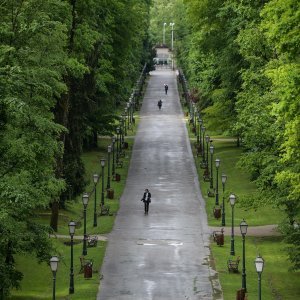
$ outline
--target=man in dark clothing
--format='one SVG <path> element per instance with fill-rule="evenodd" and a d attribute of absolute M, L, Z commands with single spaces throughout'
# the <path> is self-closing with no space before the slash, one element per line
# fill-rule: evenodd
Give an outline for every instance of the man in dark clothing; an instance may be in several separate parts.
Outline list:
<path fill-rule="evenodd" d="M 166 84 L 164 84 L 165 92 L 166 96 L 167 95 L 168 89 L 168 85 Z"/>
<path fill-rule="evenodd" d="M 158 102 L 158 104 L 157 104 L 159 108 L 160 111 L 162 106 L 162 101 L 161 98 Z"/>
<path fill-rule="evenodd" d="M 144 202 L 145 215 L 146 214 L 148 214 L 149 208 L 149 203 L 151 203 L 151 194 L 148 189 L 145 189 L 145 191 L 143 195 L 143 198 L 140 200 Z"/>

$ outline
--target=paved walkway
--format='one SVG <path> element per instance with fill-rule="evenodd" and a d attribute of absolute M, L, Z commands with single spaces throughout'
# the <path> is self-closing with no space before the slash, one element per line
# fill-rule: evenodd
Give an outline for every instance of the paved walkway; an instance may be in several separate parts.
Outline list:
<path fill-rule="evenodd" d="M 99 289 L 98 300 L 164 300 L 199 299 L 203 300 L 222 299 L 222 294 L 216 272 L 210 268 L 209 257 L 209 238 L 211 231 L 208 227 L 204 204 L 201 194 L 185 123 L 179 100 L 175 73 L 170 70 L 162 69 L 151 73 L 150 79 L 141 110 L 141 118 L 133 149 L 131 161 L 125 189 L 120 201 L 120 209 L 115 222 L 114 228 L 108 239 L 108 245 L 101 272 L 103 276 Z M 149 188 L 152 194 L 152 202 L 150 206 L 149 215 L 144 215 L 143 204 L 140 200 L 145 188 Z M 157 102 L 161 97 L 163 101 L 162 111 L 158 111 Z M 163 83 L 168 83 L 169 88 L 168 95 L 164 95 Z"/>

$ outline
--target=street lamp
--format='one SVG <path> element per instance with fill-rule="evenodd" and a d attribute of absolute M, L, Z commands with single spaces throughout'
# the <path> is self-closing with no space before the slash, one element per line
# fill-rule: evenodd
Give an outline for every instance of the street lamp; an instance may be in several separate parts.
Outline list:
<path fill-rule="evenodd" d="M 116 138 L 114 135 L 112 138 L 112 175 L 114 179 L 115 173 L 115 146 Z"/>
<path fill-rule="evenodd" d="M 119 161 L 119 146 L 120 148 L 119 144 L 120 145 L 119 141 L 120 135 L 120 129 L 118 126 L 116 129 L 117 137 L 117 139 L 116 143 L 117 141 L 116 150 L 116 161 L 117 165 Z"/>
<path fill-rule="evenodd" d="M 203 125 L 201 126 L 202 136 L 202 164 L 205 164 L 205 150 L 204 146 L 205 134 L 206 127 Z"/>
<path fill-rule="evenodd" d="M 93 176 L 94 188 L 94 195 L 95 193 L 94 198 L 94 221 L 93 226 L 96 227 L 97 225 L 97 211 L 96 207 L 97 197 L 96 185 L 97 185 L 99 179 L 99 175 L 98 174 L 94 174 Z"/>
<path fill-rule="evenodd" d="M 110 155 L 112 151 L 112 147 L 110 144 L 108 147 L 108 164 L 107 166 L 108 170 L 107 185 L 107 189 L 110 189 Z"/>
<path fill-rule="evenodd" d="M 126 103 L 127 109 L 127 124 L 128 128 L 127 126 L 128 130 L 129 130 L 131 118 L 130 117 L 131 113 L 130 112 L 130 103 L 128 102 Z"/>
<path fill-rule="evenodd" d="M 264 265 L 264 259 L 259 255 L 255 260 L 255 264 L 256 270 L 258 274 L 258 300 L 261 300 L 261 275 L 263 271 Z"/>
<path fill-rule="evenodd" d="M 122 116 L 122 122 L 124 130 L 124 135 L 127 136 L 127 127 L 126 122 L 127 124 L 126 120 L 127 116 L 127 107 L 125 107 L 124 112 Z"/>
<path fill-rule="evenodd" d="M 171 32 L 171 43 L 172 59 L 172 70 L 174 70 L 174 59 L 173 50 L 174 46 L 173 48 L 174 44 L 174 27 L 175 23 L 170 23 L 171 29 L 172 27 Z"/>
<path fill-rule="evenodd" d="M 247 224 L 244 219 L 240 224 L 240 229 L 242 237 L 243 247 L 243 261 L 242 278 L 242 288 L 245 292 L 245 293 L 247 292 L 246 283 L 246 275 L 245 258 L 245 237 L 247 233 L 248 224 Z"/>
<path fill-rule="evenodd" d="M 69 232 L 71 239 L 71 257 L 70 274 L 70 281 L 69 290 L 69 294 L 73 294 L 74 292 L 74 276 L 73 259 L 73 239 L 75 232 L 76 223 L 74 221 L 70 221 L 68 225 L 69 227 Z"/>
<path fill-rule="evenodd" d="M 174 38 L 173 40 L 174 36 L 173 34 L 174 28 L 175 23 L 170 23 L 171 29 L 172 27 L 171 32 L 171 51 L 173 51 L 173 44 Z"/>
<path fill-rule="evenodd" d="M 220 159 L 216 159 L 215 161 L 216 167 L 216 190 L 215 201 L 215 205 L 219 205 L 219 200 L 218 185 L 218 172 L 220 164 Z"/>
<path fill-rule="evenodd" d="M 84 231 L 83 246 L 83 250 L 82 255 L 87 255 L 87 242 L 86 225 L 86 212 L 89 199 L 89 197 L 88 193 L 83 193 L 82 200 L 83 205 L 84 209 Z"/>
<path fill-rule="evenodd" d="M 235 255 L 234 242 L 234 207 L 236 199 L 236 196 L 233 194 L 232 193 L 229 197 L 230 204 L 232 209 L 232 216 L 231 233 L 231 246 L 230 255 Z"/>
<path fill-rule="evenodd" d="M 208 159 L 208 155 L 209 151 L 208 146 L 210 141 L 210 137 L 207 135 L 205 136 L 206 146 L 206 167 L 208 172 L 208 164 L 209 166 Z M 204 145 L 203 146 L 204 148 Z"/>
<path fill-rule="evenodd" d="M 214 150 L 214 146 L 211 144 L 209 148 L 210 152 L 211 164 L 210 181 L 210 188 L 213 189 L 213 165 L 212 167 L 213 163 L 213 158 Z"/>
<path fill-rule="evenodd" d="M 101 200 L 101 204 L 103 207 L 104 203 L 104 173 L 105 159 L 101 159 L 100 162 L 102 170 L 102 187 Z"/>
<path fill-rule="evenodd" d="M 227 175 L 224 174 L 224 172 L 221 176 L 223 190 L 222 199 L 222 221 L 221 226 L 225 226 L 225 202 L 224 198 L 225 194 L 224 196 L 225 190 L 225 184 L 227 179 Z"/>
<path fill-rule="evenodd" d="M 56 274 L 58 266 L 58 264 L 59 260 L 57 256 L 53 256 L 52 258 L 51 256 L 50 262 L 50 266 L 52 271 L 53 277 L 53 295 L 52 299 L 55 300 L 55 292 L 56 278 Z"/>
<path fill-rule="evenodd" d="M 163 23 L 163 47 L 165 44 L 165 28 L 167 24 L 168 23 Z"/>

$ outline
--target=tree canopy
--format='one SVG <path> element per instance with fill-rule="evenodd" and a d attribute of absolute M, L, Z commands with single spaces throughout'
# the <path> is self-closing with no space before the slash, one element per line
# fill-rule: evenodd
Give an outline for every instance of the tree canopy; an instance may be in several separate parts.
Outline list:
<path fill-rule="evenodd" d="M 84 168 L 81 159 L 83 148 L 95 146 L 95 135 L 100 134 L 112 134 L 114 130 L 115 109 L 117 104 L 128 99 L 142 66 L 149 60 L 149 47 L 147 31 L 149 20 L 149 1 L 127 0 L 110 1 L 106 0 L 14 0 L 0 2 L 0 136 L 1 175 L 0 190 L 0 269 L 1 293 L 8 294 L 10 288 L 19 286 L 22 275 L 15 267 L 13 257 L 15 253 L 33 252 L 40 260 L 48 259 L 51 247 L 48 235 L 49 227 L 36 224 L 33 217 L 36 211 L 51 206 L 53 213 L 51 225 L 55 231 L 57 225 L 58 206 L 62 205 L 67 195 L 75 196 L 82 192 L 84 185 Z"/>
<path fill-rule="evenodd" d="M 252 179 L 257 185 L 257 194 L 248 197 L 245 201 L 257 207 L 268 203 L 277 206 L 287 212 L 282 228 L 288 242 L 292 243 L 289 254 L 296 270 L 300 268 L 300 237 L 295 232 L 294 224 L 300 222 L 300 165 L 299 161 L 300 137 L 299 118 L 300 114 L 299 63 L 299 46 L 300 2 L 295 0 L 244 1 L 232 0 L 175 0 L 171 1 L 155 0 L 151 24 L 161 24 L 170 17 L 175 24 L 175 50 L 178 63 L 188 78 L 190 87 L 196 97 L 198 109 L 204 117 L 208 130 L 221 134 L 235 135 L 241 138 L 244 152 L 239 164 L 250 171 Z M 157 27 L 152 26 L 152 36 L 159 36 Z M 168 12 L 170 7 L 174 8 L 172 12 Z M 180 7 L 180 14 L 176 13 Z"/>

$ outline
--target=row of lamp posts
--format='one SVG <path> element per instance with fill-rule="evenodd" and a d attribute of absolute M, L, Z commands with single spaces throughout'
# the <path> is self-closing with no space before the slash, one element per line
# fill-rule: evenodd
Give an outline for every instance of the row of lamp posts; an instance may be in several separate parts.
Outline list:
<path fill-rule="evenodd" d="M 134 93 L 131 95 L 130 99 L 127 103 L 119 125 L 116 129 L 116 135 L 112 136 L 111 140 L 112 144 L 108 146 L 107 153 L 107 190 L 111 190 L 111 178 L 116 179 L 116 168 L 119 163 L 120 157 L 122 155 L 124 146 L 124 135 L 127 135 L 127 131 L 134 122 L 134 112 L 138 98 L 135 99 L 141 92 L 142 85 L 145 79 L 146 66 L 145 64 L 141 76 L 137 82 L 137 86 Z M 75 221 L 70 221 L 68 225 L 69 228 L 71 252 L 70 273 L 69 294 L 74 294 L 74 259 L 73 255 L 74 237 L 76 225 Z M 83 193 L 82 199 L 83 207 L 84 227 L 84 231 L 82 255 L 87 255 L 87 240 L 88 238 L 86 228 L 86 220 L 87 222 L 86 214 L 89 198 L 89 193 Z M 58 267 L 59 258 L 56 255 L 50 258 L 50 266 L 53 277 L 52 299 L 55 300 L 56 296 L 56 275 Z M 93 174 L 94 192 L 94 213 L 93 226 L 97 228 L 97 184 L 99 180 L 99 174 Z M 101 199 L 101 205 L 104 205 L 104 169 L 106 161 L 103 157 L 100 161 L 102 182 Z M 111 164 L 111 154 L 112 156 L 112 167 Z"/>
<path fill-rule="evenodd" d="M 217 219 L 221 216 L 221 226 L 225 226 L 226 223 L 225 218 L 225 186 L 227 179 L 227 174 L 222 173 L 221 177 L 222 187 L 222 197 L 221 214 L 218 213 L 220 212 L 219 205 L 219 171 L 221 160 L 217 158 L 215 161 L 216 175 L 215 188 L 214 190 L 213 169 L 214 146 L 209 136 L 205 134 L 206 129 L 195 104 L 190 101 L 189 102 L 190 123 L 193 127 L 193 130 L 196 136 L 197 155 L 201 155 L 202 157 L 200 164 L 201 168 L 205 169 L 204 174 L 204 180 L 210 183 L 209 184 L 208 197 L 215 197 L 215 207 L 214 214 Z M 244 219 L 240 224 L 240 230 L 242 238 L 242 289 L 246 294 L 247 290 L 245 256 L 245 241 L 248 225 Z M 236 196 L 232 193 L 229 197 L 229 201 L 231 208 L 231 232 L 230 255 L 235 256 L 234 231 L 234 208 L 236 200 Z M 258 299 L 261 300 L 261 276 L 264 266 L 264 259 L 259 255 L 255 260 L 255 265 L 258 276 Z M 208 158 L 210 152 L 210 170 L 209 167 L 209 160 Z M 181 80 L 181 81 L 184 86 L 184 80 Z M 207 143 L 205 148 L 204 140 Z M 184 93 L 189 94 L 189 92 L 187 91 Z M 187 86 L 182 89 L 187 89 Z M 216 208 L 218 212 L 216 215 Z"/>

